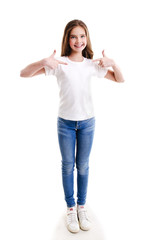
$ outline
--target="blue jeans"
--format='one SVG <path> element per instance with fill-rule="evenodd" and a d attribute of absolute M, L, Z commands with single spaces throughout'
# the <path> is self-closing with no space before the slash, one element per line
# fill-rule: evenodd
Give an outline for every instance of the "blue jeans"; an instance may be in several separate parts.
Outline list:
<path fill-rule="evenodd" d="M 76 121 L 66 120 L 62 118 L 58 117 L 57 122 L 58 137 L 60 149 L 62 157 L 62 179 L 65 197 L 66 202 L 68 207 L 75 206 L 74 191 L 74 167 L 76 163 L 77 171 L 77 203 L 80 205 L 84 205 L 86 201 L 87 190 L 89 170 L 89 157 L 91 150 L 93 139 L 95 127 L 95 117 L 86 120 L 80 121 Z"/>

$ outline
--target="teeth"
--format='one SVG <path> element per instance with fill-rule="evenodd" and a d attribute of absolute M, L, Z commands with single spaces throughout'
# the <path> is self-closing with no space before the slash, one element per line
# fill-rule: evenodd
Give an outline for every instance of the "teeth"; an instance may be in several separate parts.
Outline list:
<path fill-rule="evenodd" d="M 75 45 L 75 47 L 79 47 L 77 48 L 84 46 L 82 45 Z"/>

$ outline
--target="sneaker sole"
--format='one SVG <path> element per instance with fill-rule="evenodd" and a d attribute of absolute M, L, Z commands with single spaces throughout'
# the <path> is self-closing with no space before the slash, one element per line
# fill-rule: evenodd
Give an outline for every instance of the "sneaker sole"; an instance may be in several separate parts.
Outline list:
<path fill-rule="evenodd" d="M 92 227 L 86 228 L 86 229 L 82 227 L 80 223 L 79 222 L 79 226 L 81 230 L 85 231 L 89 231 L 91 228 Z"/>
<path fill-rule="evenodd" d="M 91 229 L 89 228 L 85 228 L 87 229 L 82 228 L 80 224 L 80 229 L 84 231 L 89 231 Z"/>

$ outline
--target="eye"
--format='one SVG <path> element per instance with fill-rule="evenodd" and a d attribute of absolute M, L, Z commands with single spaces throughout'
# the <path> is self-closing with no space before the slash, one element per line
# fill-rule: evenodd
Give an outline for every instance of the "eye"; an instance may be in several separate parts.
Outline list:
<path fill-rule="evenodd" d="M 74 39 L 75 37 L 76 36 L 71 36 L 71 39 Z"/>
<path fill-rule="evenodd" d="M 86 35 L 82 35 L 81 38 L 84 38 L 85 36 Z"/>

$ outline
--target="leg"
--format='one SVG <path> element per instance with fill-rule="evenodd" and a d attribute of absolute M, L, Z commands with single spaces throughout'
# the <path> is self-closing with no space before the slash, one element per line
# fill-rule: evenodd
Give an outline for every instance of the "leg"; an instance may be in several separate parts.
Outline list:
<path fill-rule="evenodd" d="M 84 205 L 86 201 L 87 189 L 88 182 L 89 168 L 89 156 L 90 154 L 93 141 L 94 132 L 95 126 L 95 118 L 92 118 L 81 122 L 79 129 L 77 131 L 77 150 L 76 157 L 77 177 L 77 195 L 78 201 L 76 202 L 80 205 Z"/>
<path fill-rule="evenodd" d="M 60 149 L 62 157 L 62 178 L 64 191 L 65 197 L 66 202 L 68 207 L 70 207 L 75 206 L 74 193 L 74 175 L 75 155 L 75 150 L 76 132 L 73 123 L 73 121 L 65 120 L 61 118 L 58 118 L 58 137 Z"/>

